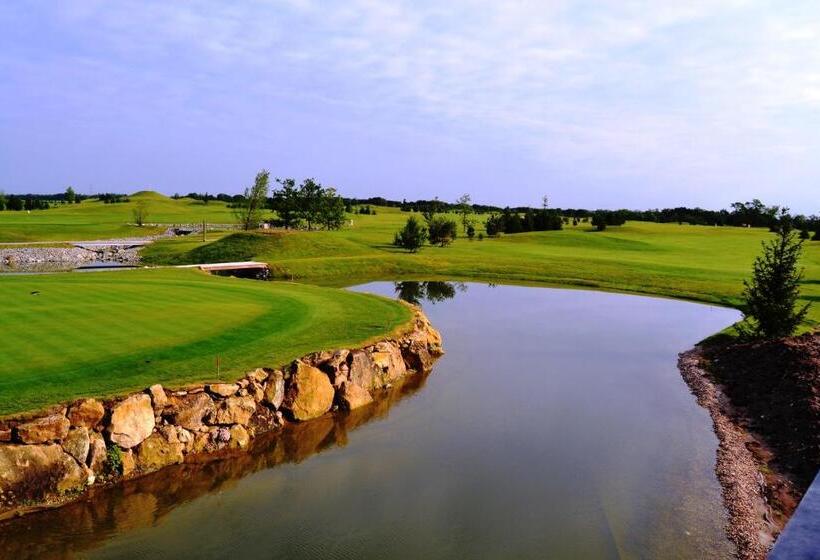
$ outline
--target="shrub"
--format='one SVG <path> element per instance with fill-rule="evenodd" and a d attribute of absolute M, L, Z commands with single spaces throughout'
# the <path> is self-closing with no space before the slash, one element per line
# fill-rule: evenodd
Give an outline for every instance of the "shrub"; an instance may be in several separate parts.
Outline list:
<path fill-rule="evenodd" d="M 478 239 L 479 241 L 483 241 L 484 239 L 484 235 L 483 233 L 479 233 L 478 235 Z"/>
<path fill-rule="evenodd" d="M 427 239 L 428 235 L 427 229 L 421 225 L 415 216 L 410 216 L 407 221 L 403 229 L 396 233 L 394 240 L 394 245 L 405 249 L 411 252 L 417 252 L 423 245 Z"/>
<path fill-rule="evenodd" d="M 444 247 L 452 242 L 457 237 L 457 226 L 454 220 L 453 220 L 440 215 L 436 216 L 432 216 L 428 223 L 428 231 L 430 243 Z"/>
<path fill-rule="evenodd" d="M 466 229 L 467 237 L 472 241 L 474 238 L 476 234 L 475 228 L 473 224 L 469 224 Z"/>
<path fill-rule="evenodd" d="M 596 229 L 598 231 L 604 231 L 607 226 L 607 222 L 605 213 L 601 211 L 597 211 L 593 213 L 591 223 Z"/>
<path fill-rule="evenodd" d="M 115 444 L 113 444 L 107 448 L 106 455 L 106 468 L 110 474 L 122 475 L 123 469 L 122 450 Z"/>

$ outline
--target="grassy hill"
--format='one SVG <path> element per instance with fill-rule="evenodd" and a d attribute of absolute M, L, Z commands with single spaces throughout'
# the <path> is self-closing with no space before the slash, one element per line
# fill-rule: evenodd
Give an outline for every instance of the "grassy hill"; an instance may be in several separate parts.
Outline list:
<path fill-rule="evenodd" d="M 161 241 L 143 250 L 146 261 L 156 263 L 208 262 L 253 259 L 268 261 L 279 277 L 331 285 L 342 285 L 361 280 L 408 278 L 475 278 L 490 281 L 534 282 L 655 294 L 737 306 L 740 302 L 743 279 L 749 277 L 753 261 L 760 250 L 760 243 L 774 235 L 763 229 L 754 229 L 632 222 L 600 232 L 593 231 L 589 225 L 567 226 L 561 231 L 523 233 L 480 241 L 461 238 L 448 248 L 426 247 L 418 254 L 409 254 L 390 245 L 393 235 L 403 224 L 408 214 L 395 209 L 379 208 L 376 216 L 358 215 L 353 217 L 353 225 L 337 232 L 303 232 L 241 233 L 225 236 L 204 244 L 194 239 Z M 802 287 L 805 301 L 816 303 L 809 314 L 812 324 L 820 324 L 820 242 L 806 242 L 804 255 L 805 279 Z"/>
<path fill-rule="evenodd" d="M 82 396 L 107 396 L 141 389 L 153 383 L 173 385 L 217 379 L 215 356 L 221 357 L 221 379 L 232 379 L 256 366 L 276 366 L 313 351 L 357 344 L 395 329 L 410 319 L 408 308 L 390 300 L 341 290 L 288 283 L 251 281 L 212 276 L 190 269 L 165 269 L 101 273 L 22 276 L 0 276 L 0 333 L 0 416 L 36 408 Z"/>
<path fill-rule="evenodd" d="M 86 200 L 79 204 L 56 206 L 50 209 L 27 212 L 5 211 L 0 212 L 0 242 L 66 241 L 143 236 L 163 231 L 165 227 L 137 227 L 129 224 L 133 221 L 132 212 L 137 203 L 145 203 L 148 211 L 148 222 L 164 224 L 198 223 L 204 220 L 214 223 L 231 223 L 235 221 L 232 211 L 224 202 L 211 201 L 207 204 L 188 198 L 174 199 L 152 191 L 141 191 L 130 196 L 130 202 L 107 204 L 95 199 Z"/>

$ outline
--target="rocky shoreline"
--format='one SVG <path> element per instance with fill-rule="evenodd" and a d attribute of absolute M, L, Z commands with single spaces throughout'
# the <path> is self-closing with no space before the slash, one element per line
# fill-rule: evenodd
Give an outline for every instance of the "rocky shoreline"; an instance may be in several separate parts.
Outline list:
<path fill-rule="evenodd" d="M 19 272 L 24 272 L 48 270 L 62 270 L 76 268 L 95 262 L 116 263 L 124 265 L 137 265 L 140 260 L 138 248 L 126 248 L 114 245 L 109 245 L 91 249 L 80 247 L 60 248 L 54 247 L 32 248 L 0 248 L 0 271 Z"/>
<path fill-rule="evenodd" d="M 400 334 L 360 348 L 314 353 L 300 359 L 281 369 L 257 368 L 235 382 L 202 384 L 172 391 L 157 385 L 138 393 L 111 400 L 83 399 L 39 413 L 0 420 L 0 521 L 41 509 L 59 506 L 77 500 L 94 487 L 117 484 L 174 465 L 200 460 L 216 452 L 246 450 L 256 436 L 319 419 L 338 410 L 353 411 L 379 399 L 388 389 L 412 375 L 425 375 L 442 352 L 440 336 L 420 309 L 415 308 L 411 325 Z"/>
<path fill-rule="evenodd" d="M 763 560 L 790 518 L 820 465 L 820 335 L 816 333 L 774 341 L 740 344 L 715 343 L 697 347 L 680 355 L 678 364 L 681 374 L 701 405 L 709 412 L 719 442 L 715 470 L 728 514 L 727 535 L 737 546 L 739 558 L 746 560 Z"/>

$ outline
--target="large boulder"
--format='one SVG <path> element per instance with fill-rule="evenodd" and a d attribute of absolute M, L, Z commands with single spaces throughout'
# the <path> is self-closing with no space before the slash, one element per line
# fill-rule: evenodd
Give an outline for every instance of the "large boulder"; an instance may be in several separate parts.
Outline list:
<path fill-rule="evenodd" d="M 108 428 L 111 441 L 124 449 L 129 449 L 138 445 L 151 435 L 155 425 L 154 412 L 150 396 L 146 394 L 138 394 L 129 397 L 115 405 L 112 409 L 111 420 Z"/>
<path fill-rule="evenodd" d="M 230 435 L 229 448 L 244 449 L 250 444 L 250 436 L 246 429 L 240 425 L 235 425 L 230 428 Z"/>
<path fill-rule="evenodd" d="M 87 459 L 90 447 L 90 438 L 88 429 L 84 427 L 79 427 L 71 429 L 62 444 L 64 450 L 76 459 L 80 464 L 86 464 Z"/>
<path fill-rule="evenodd" d="M 371 403 L 373 399 L 369 391 L 358 385 L 350 383 L 346 383 L 338 392 L 338 399 L 341 407 L 347 410 L 352 410 Z"/>
<path fill-rule="evenodd" d="M 164 389 L 161 384 L 156 384 L 149 387 L 147 391 L 150 396 L 151 396 L 153 407 L 156 411 L 160 411 L 165 408 L 168 404 L 168 399 Z"/>
<path fill-rule="evenodd" d="M 99 401 L 95 399 L 84 399 L 74 403 L 69 409 L 68 414 L 68 418 L 72 426 L 77 427 L 84 427 L 90 429 L 94 429 L 102 420 L 105 414 L 105 410 L 103 404 Z"/>
<path fill-rule="evenodd" d="M 275 409 L 278 409 L 282 404 L 285 394 L 285 383 L 283 371 L 276 370 L 270 374 L 270 375 L 264 389 L 264 401 L 266 402 Z"/>
<path fill-rule="evenodd" d="M 376 351 L 371 354 L 371 359 L 379 370 L 378 382 L 382 387 L 393 383 L 405 376 L 407 372 L 404 360 L 399 347 L 395 344 L 387 342 L 381 342 L 376 345 Z"/>
<path fill-rule="evenodd" d="M 355 350 L 351 354 L 348 376 L 349 382 L 369 390 L 375 387 L 379 372 L 378 368 L 371 359 L 370 354 L 363 350 Z"/>
<path fill-rule="evenodd" d="M 96 432 L 91 432 L 89 438 L 89 449 L 87 457 L 87 465 L 95 475 L 102 474 L 106 468 L 107 458 L 107 449 L 106 444 L 102 435 Z"/>
<path fill-rule="evenodd" d="M 308 365 L 300 361 L 296 361 L 292 368 L 290 383 L 282 406 L 289 411 L 295 420 L 303 421 L 318 417 L 329 411 L 332 405 L 334 396 L 334 390 L 327 375 L 317 368 Z"/>
<path fill-rule="evenodd" d="M 256 410 L 256 403 L 253 397 L 248 396 L 242 397 L 230 397 L 220 402 L 213 417 L 213 423 L 221 425 L 229 425 L 234 424 L 247 425 Z"/>
<path fill-rule="evenodd" d="M 151 472 L 173 464 L 183 463 L 183 452 L 184 444 L 179 441 L 176 431 L 173 426 L 165 426 L 159 431 L 154 433 L 139 445 L 136 449 L 136 464 L 141 472 Z"/>
<path fill-rule="evenodd" d="M 81 466 L 57 444 L 46 445 L 0 445 L 0 510 L 9 508 L 25 502 L 39 502 L 51 496 L 83 489 L 87 484 L 89 479 L 87 470 Z"/>
<path fill-rule="evenodd" d="M 179 396 L 172 396 L 169 400 L 169 406 L 165 412 L 173 424 L 177 425 L 189 430 L 196 431 L 202 428 L 204 419 L 210 417 L 215 411 L 215 406 L 211 397 L 207 394 L 203 392 L 202 393 L 190 394 Z"/>
<path fill-rule="evenodd" d="M 239 385 L 234 383 L 229 384 L 225 383 L 219 383 L 215 384 L 211 384 L 207 386 L 207 390 L 211 393 L 217 396 L 222 397 L 229 397 L 235 395 L 239 389 Z"/>
<path fill-rule="evenodd" d="M 20 441 L 27 444 L 35 444 L 46 443 L 54 441 L 60 441 L 68 435 L 70 424 L 69 420 L 62 414 L 54 414 L 52 415 L 40 418 L 18 425 L 16 429 L 17 435 Z"/>

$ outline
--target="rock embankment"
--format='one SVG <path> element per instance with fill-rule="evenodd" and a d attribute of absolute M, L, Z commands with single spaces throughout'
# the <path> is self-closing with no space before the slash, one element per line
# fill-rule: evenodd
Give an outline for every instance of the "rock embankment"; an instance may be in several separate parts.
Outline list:
<path fill-rule="evenodd" d="M 108 246 L 101 246 L 90 249 L 80 247 L 62 248 L 52 247 L 0 248 L 0 270 L 7 269 L 11 271 L 38 271 L 44 269 L 67 269 L 76 268 L 94 262 L 107 262 L 134 265 L 139 264 L 139 254 L 137 248 L 129 248 L 113 245 Z"/>
<path fill-rule="evenodd" d="M 310 354 L 282 369 L 259 368 L 233 383 L 211 383 L 171 391 L 156 384 L 140 393 L 107 401 L 84 399 L 39 414 L 0 421 L 0 518 L 75 500 L 93 485 L 110 484 L 184 462 L 198 455 L 245 449 L 256 435 L 281 429 L 287 424 L 311 421 L 335 410 L 352 410 L 378 400 L 383 391 L 407 376 L 428 373 L 437 357 L 443 354 L 440 335 L 417 308 L 411 327 L 402 334 L 365 347 Z"/>

